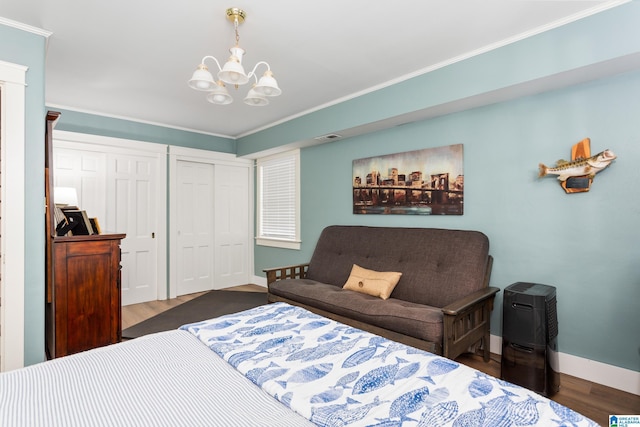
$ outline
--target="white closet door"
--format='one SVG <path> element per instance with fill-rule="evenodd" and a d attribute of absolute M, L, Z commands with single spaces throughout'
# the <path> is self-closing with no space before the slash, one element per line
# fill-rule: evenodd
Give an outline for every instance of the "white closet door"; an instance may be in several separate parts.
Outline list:
<path fill-rule="evenodd" d="M 224 165 L 215 165 L 215 261 L 215 281 L 214 285 L 216 289 L 249 283 L 248 254 L 251 240 L 249 232 L 249 168 Z"/>
<path fill-rule="evenodd" d="M 78 197 L 78 206 L 87 212 L 88 216 L 98 218 L 99 223 L 103 223 L 106 219 L 106 154 L 102 152 L 60 148 L 56 148 L 53 153 L 54 179 L 54 187 L 75 187 Z"/>
<path fill-rule="evenodd" d="M 158 294 L 157 265 L 156 212 L 165 207 L 156 205 L 156 168 L 158 167 L 156 158 L 151 157 L 114 153 L 107 156 L 108 173 L 107 198 L 108 202 L 107 209 L 106 224 L 100 227 L 109 232 L 126 233 L 126 238 L 121 242 L 122 272 L 122 305 L 126 305 L 155 300 Z"/>
<path fill-rule="evenodd" d="M 178 161 L 176 171 L 177 184 L 176 189 L 177 193 L 173 198 L 176 202 L 176 248 L 177 252 L 176 261 L 176 275 L 177 295 L 182 295 L 214 289 L 213 261 L 214 257 L 214 234 L 213 230 L 214 216 L 213 202 L 214 188 L 214 168 L 212 164 L 184 161 Z"/>
<path fill-rule="evenodd" d="M 65 134 L 66 137 L 72 136 L 73 140 L 54 139 L 54 186 L 74 187 L 78 194 L 78 206 L 87 212 L 90 217 L 96 217 L 103 233 L 126 233 L 126 238 L 121 242 L 122 266 L 122 304 L 126 305 L 155 300 L 158 298 L 158 242 L 157 236 L 158 212 L 165 207 L 157 194 L 160 177 L 165 174 L 159 175 L 159 156 L 155 153 L 134 152 L 130 149 L 96 144 L 95 136 Z M 105 144 L 114 143 L 112 139 L 106 139 Z"/>

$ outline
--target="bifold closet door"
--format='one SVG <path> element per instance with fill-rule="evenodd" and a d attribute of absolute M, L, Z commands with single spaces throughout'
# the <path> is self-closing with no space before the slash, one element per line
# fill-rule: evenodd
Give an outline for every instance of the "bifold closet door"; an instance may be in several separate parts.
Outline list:
<path fill-rule="evenodd" d="M 252 250 L 249 223 L 250 219 L 249 188 L 249 168 L 239 166 L 215 165 L 215 202 L 214 206 L 215 214 L 215 276 L 214 285 L 216 289 L 249 283 L 249 251 Z"/>
<path fill-rule="evenodd" d="M 165 206 L 159 206 L 157 195 L 159 159 L 156 155 L 141 155 L 123 153 L 111 147 L 92 144 L 67 143 L 54 141 L 54 185 L 60 187 L 73 187 L 77 191 L 79 208 L 86 211 L 89 216 L 97 218 L 103 233 L 126 233 L 126 238 L 122 240 L 122 305 L 126 305 L 156 300 L 158 295 L 157 212 Z M 90 149 L 78 148 L 86 146 Z"/>
<path fill-rule="evenodd" d="M 106 230 L 127 234 L 121 245 L 122 259 L 122 305 L 127 305 L 156 300 L 158 293 L 157 266 L 157 211 L 164 208 L 156 203 L 156 179 L 157 158 L 152 157 L 115 153 L 108 155 L 107 164 L 107 196 L 108 200 Z"/>
<path fill-rule="evenodd" d="M 176 193 L 173 198 L 176 202 L 177 227 L 175 239 L 177 243 L 175 247 L 178 252 L 176 258 L 177 295 L 182 295 L 214 289 L 214 184 L 214 165 L 210 164 L 187 161 L 178 161 L 176 170 L 177 174 Z"/>

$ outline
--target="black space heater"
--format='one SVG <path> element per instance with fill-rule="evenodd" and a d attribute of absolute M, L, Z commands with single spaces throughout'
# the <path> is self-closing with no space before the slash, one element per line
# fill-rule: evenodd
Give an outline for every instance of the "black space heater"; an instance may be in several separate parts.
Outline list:
<path fill-rule="evenodd" d="M 558 332 L 556 288 L 552 286 L 531 283 L 517 282 L 505 288 L 503 296 L 503 312 L 501 374 L 502 379 L 527 388 L 546 396 L 551 396 L 559 390 L 560 384 L 557 338 Z"/>

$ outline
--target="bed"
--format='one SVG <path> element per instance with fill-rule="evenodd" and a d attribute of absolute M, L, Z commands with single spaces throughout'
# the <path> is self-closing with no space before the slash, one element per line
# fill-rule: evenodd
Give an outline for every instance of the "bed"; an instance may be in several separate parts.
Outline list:
<path fill-rule="evenodd" d="M 205 321 L 182 326 L 179 330 L 164 332 L 58 359 L 0 375 L 0 426 L 267 426 L 464 426 L 598 426 L 594 421 L 531 391 L 487 375 L 453 361 L 351 327 L 284 303 L 276 303 Z"/>

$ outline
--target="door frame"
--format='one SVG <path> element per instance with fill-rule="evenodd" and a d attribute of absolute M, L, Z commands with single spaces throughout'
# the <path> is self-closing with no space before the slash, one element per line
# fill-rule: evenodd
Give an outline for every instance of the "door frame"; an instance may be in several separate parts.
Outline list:
<path fill-rule="evenodd" d="M 0 147 L 2 151 L 1 196 L 1 262 L 0 269 L 1 273 L 0 293 L 2 300 L 0 310 L 0 372 L 24 367 L 25 319 L 25 165 L 26 157 L 25 153 L 26 139 L 25 129 L 26 87 L 26 74 L 28 67 L 17 64 L 0 61 L 1 109 L 1 140 Z M 44 123 L 44 110 L 42 118 Z"/>
<path fill-rule="evenodd" d="M 254 277 L 254 258 L 252 237 L 254 233 L 254 195 L 254 160 L 239 158 L 234 154 L 174 146 L 169 146 L 168 152 L 169 160 L 169 236 L 176 236 L 178 227 L 177 220 L 177 210 L 172 195 L 177 193 L 177 169 L 178 161 L 184 161 L 209 164 L 216 165 L 224 165 L 240 167 L 247 167 L 249 174 L 248 196 L 249 202 L 248 207 L 249 211 L 247 228 L 249 229 L 247 247 L 247 253 L 248 277 Z M 175 239 L 169 238 L 170 245 L 169 256 L 169 298 L 177 298 L 177 249 Z M 216 231 L 214 223 L 214 237 Z"/>
<path fill-rule="evenodd" d="M 167 227 L 167 190 L 166 186 L 167 176 L 166 163 L 167 145 L 112 137 L 53 130 L 54 148 L 76 149 L 86 151 L 95 151 L 110 154 L 119 154 L 157 157 L 158 162 L 156 173 L 157 182 L 155 195 L 158 207 L 156 220 L 157 220 L 155 236 L 157 241 L 156 256 L 156 273 L 157 287 L 156 296 L 157 300 L 167 300 L 167 271 L 166 267 L 167 253 L 167 236 L 165 231 Z"/>

